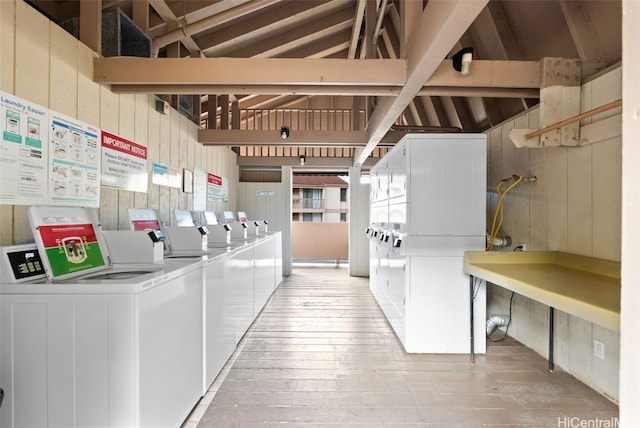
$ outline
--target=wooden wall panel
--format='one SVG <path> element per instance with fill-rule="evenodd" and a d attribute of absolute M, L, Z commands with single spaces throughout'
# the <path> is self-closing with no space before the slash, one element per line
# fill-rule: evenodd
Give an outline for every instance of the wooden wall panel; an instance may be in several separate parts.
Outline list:
<path fill-rule="evenodd" d="M 100 126 L 100 114 L 101 96 L 100 85 L 93 82 L 93 60 L 96 54 L 81 43 L 77 43 L 77 62 L 78 66 L 77 75 L 77 118 L 82 121 L 96 126 Z"/>
<path fill-rule="evenodd" d="M 135 116 L 134 137 L 133 141 L 146 147 L 148 147 L 149 137 L 149 126 L 148 126 L 150 111 L 152 107 L 147 94 L 139 94 L 135 96 Z M 146 193 L 140 192 L 134 192 L 134 206 L 138 208 L 143 208 L 147 207 L 148 197 Z"/>
<path fill-rule="evenodd" d="M 171 129 L 171 115 L 160 115 L 160 151 L 159 162 L 165 164 L 170 164 L 171 142 L 170 127 Z M 169 200 L 170 194 L 168 186 L 159 186 L 159 205 L 152 208 L 156 208 L 163 212 L 168 212 L 169 208 Z"/>
<path fill-rule="evenodd" d="M 181 115 L 176 110 L 172 110 L 169 116 L 170 116 L 170 159 L 168 163 L 170 167 L 178 168 L 180 164 L 180 155 L 181 133 L 180 127 L 181 119 Z M 170 221 L 173 211 L 180 208 L 180 190 L 175 188 L 170 188 L 170 193 L 169 208 L 166 212 L 162 213 L 166 218 L 166 220 Z"/>
<path fill-rule="evenodd" d="M 0 1 L 0 59 L 0 90 L 11 93 L 13 93 L 14 87 L 14 53 L 15 35 L 14 26 L 15 6 L 13 1 Z M 9 245 L 13 243 L 13 206 L 5 205 L 0 205 L 0 245 Z"/>
<path fill-rule="evenodd" d="M 182 175 L 182 170 L 188 166 L 189 154 L 190 148 L 194 143 L 188 129 L 189 127 L 190 120 L 184 116 L 180 114 L 180 151 L 179 149 L 180 161 L 178 167 Z M 178 192 L 180 197 L 179 209 L 188 209 L 188 200 L 187 195 L 183 192 L 181 187 Z"/>
<path fill-rule="evenodd" d="M 78 79 L 77 74 L 78 52 L 78 41 L 68 37 L 68 33 L 60 27 L 56 25 L 50 25 L 51 45 L 55 47 L 55 51 L 52 51 L 50 57 L 50 76 L 49 99 L 49 108 L 55 111 L 66 115 L 70 117 L 77 117 L 78 110 L 77 105 L 77 97 Z M 98 125 L 94 123 L 91 125 Z"/>
<path fill-rule="evenodd" d="M 578 147 L 568 152 L 567 184 L 568 221 L 567 234 L 567 252 L 588 256 L 593 255 L 593 198 L 592 194 L 593 180 L 593 175 L 591 174 L 593 154 L 593 145 L 583 147 Z"/>
<path fill-rule="evenodd" d="M 100 86 L 100 127 L 107 131 L 115 134 L 119 134 L 119 95 L 114 94 L 106 87 Z M 118 209 L 118 190 L 105 187 L 101 187 L 101 197 L 99 215 L 102 225 L 105 230 L 113 230 L 117 229 L 119 224 Z"/>
<path fill-rule="evenodd" d="M 148 182 L 147 207 L 159 207 L 160 190 L 158 185 L 151 183 L 152 161 L 160 159 L 160 120 L 161 116 L 154 111 L 151 111 L 149 115 L 148 126 L 148 160 Z M 148 99 L 149 104 L 153 106 L 155 102 L 155 96 L 150 95 Z"/>
<path fill-rule="evenodd" d="M 30 32 L 15 32 L 15 74 L 14 87 L 16 95 L 43 106 L 49 107 L 50 55 L 49 21 L 23 2 L 17 2 L 15 12 L 16 28 L 29 28 Z M 13 210 L 13 227 L 12 240 L 18 242 L 33 239 L 27 216 L 27 208 L 23 206 L 15 206 Z"/>
<path fill-rule="evenodd" d="M 593 256 L 613 260 L 621 260 L 621 244 L 622 228 L 621 224 L 622 212 L 622 138 L 616 138 L 593 146 L 592 169 L 599 172 L 597 179 L 592 181 L 593 209 L 593 222 L 592 226 L 593 234 Z"/>
<path fill-rule="evenodd" d="M 14 27 L 15 9 L 14 1 L 0 1 L 0 58 L 3 58 L 0 62 L 0 90 L 12 93 L 14 89 L 14 77 L 15 31 Z"/>
<path fill-rule="evenodd" d="M 568 168 L 568 148 L 556 148 L 554 149 L 549 149 L 547 154 L 548 168 L 547 172 L 550 185 L 548 191 L 548 233 L 547 250 L 568 251 L 568 184 L 567 170 Z"/>
<path fill-rule="evenodd" d="M 118 130 L 117 134 L 127 139 L 135 140 L 135 95 L 129 94 L 120 94 Z M 134 192 L 118 190 L 118 225 L 117 229 L 124 230 L 129 229 L 129 220 L 128 209 L 134 206 Z"/>
<path fill-rule="evenodd" d="M 16 32 L 15 41 L 15 95 L 21 97 L 45 107 L 49 106 L 50 56 L 50 25 L 49 20 L 22 1 L 17 1 L 16 6 L 16 28 L 26 30 Z"/>

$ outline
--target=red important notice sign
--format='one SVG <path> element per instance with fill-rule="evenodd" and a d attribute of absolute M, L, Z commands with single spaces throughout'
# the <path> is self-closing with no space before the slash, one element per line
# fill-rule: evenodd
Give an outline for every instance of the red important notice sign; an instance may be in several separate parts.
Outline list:
<path fill-rule="evenodd" d="M 110 149 L 146 160 L 147 158 L 147 149 L 146 147 L 116 135 L 102 130 L 102 145 L 103 149 Z"/>
<path fill-rule="evenodd" d="M 222 186 L 223 182 L 223 178 L 214 174 L 208 173 L 208 183 L 213 185 Z"/>
<path fill-rule="evenodd" d="M 108 132 L 102 131 L 101 135 L 102 155 L 102 168 L 101 185 L 131 191 L 146 192 L 148 188 L 147 148 L 144 146 Z"/>

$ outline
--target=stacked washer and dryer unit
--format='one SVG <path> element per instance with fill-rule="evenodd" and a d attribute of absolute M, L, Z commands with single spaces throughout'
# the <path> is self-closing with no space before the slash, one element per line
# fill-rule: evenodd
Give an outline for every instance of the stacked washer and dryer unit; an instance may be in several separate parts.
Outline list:
<path fill-rule="evenodd" d="M 370 241 L 370 288 L 406 351 L 412 353 L 470 353 L 470 296 L 469 279 L 463 270 L 463 256 L 465 251 L 484 250 L 486 238 L 486 137 L 481 134 L 408 134 L 371 169 L 370 226 L 367 231 Z M 474 290 L 474 323 L 476 331 L 484 331 L 486 297 L 484 285 L 478 284 Z M 486 349 L 485 337 L 476 337 L 474 341 L 475 353 L 484 353 Z"/>

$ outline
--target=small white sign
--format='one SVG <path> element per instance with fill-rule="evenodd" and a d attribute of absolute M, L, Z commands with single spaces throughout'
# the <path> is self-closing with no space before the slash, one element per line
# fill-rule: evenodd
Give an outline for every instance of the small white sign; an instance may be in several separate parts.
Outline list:
<path fill-rule="evenodd" d="M 257 190 L 256 193 L 257 196 L 274 196 L 274 191 L 272 190 Z"/>

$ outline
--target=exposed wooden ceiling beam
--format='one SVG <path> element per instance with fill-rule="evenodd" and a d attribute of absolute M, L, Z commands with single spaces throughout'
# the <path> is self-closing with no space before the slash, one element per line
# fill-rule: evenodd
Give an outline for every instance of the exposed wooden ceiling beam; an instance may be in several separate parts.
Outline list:
<path fill-rule="evenodd" d="M 200 129 L 198 135 L 198 141 L 205 145 L 242 146 L 262 146 L 266 145 L 281 146 L 292 146 L 301 147 L 306 146 L 321 147 L 350 147 L 365 146 L 367 141 L 367 136 L 366 131 L 303 131 L 291 130 L 289 137 L 285 141 L 281 138 L 279 130 L 238 130 L 216 129 Z"/>
<path fill-rule="evenodd" d="M 245 51 L 253 46 L 254 50 L 266 41 L 290 36 L 294 31 L 298 37 L 311 33 L 310 27 L 326 21 L 327 26 L 335 24 L 335 17 L 331 18 L 332 15 L 342 11 L 349 12 L 341 20 L 348 23 L 353 19 L 352 14 L 343 2 L 334 0 L 329 2 L 318 0 L 310 1 L 287 3 L 269 10 L 249 20 L 243 20 L 242 25 L 228 26 L 206 34 L 198 39 L 198 43 L 202 46 L 206 56 L 211 57 L 233 56 L 238 57 L 250 57 L 254 54 L 238 53 L 238 51 Z"/>
<path fill-rule="evenodd" d="M 245 86 L 223 85 L 158 85 L 136 84 L 132 85 L 111 85 L 111 91 L 118 94 L 135 93 L 149 93 L 161 95 L 175 94 L 186 95 L 208 93 L 243 95 L 263 95 L 286 96 L 292 95 L 303 96 L 321 95 L 336 96 L 397 96 L 400 92 L 402 87 L 392 86 L 352 86 L 330 85 L 301 85 L 297 86 L 285 85 L 259 85 Z M 509 98 L 522 98 L 535 99 L 539 98 L 539 89 L 535 88 L 455 87 L 447 86 L 437 87 L 425 86 L 416 93 L 420 96 L 447 96 L 470 97 Z"/>
<path fill-rule="evenodd" d="M 181 31 L 182 23 L 176 16 L 164 0 L 148 0 L 149 5 L 158 13 L 168 26 L 172 28 L 178 27 L 177 31 Z M 194 40 L 189 36 L 185 34 L 177 41 L 181 41 L 187 49 L 192 57 L 201 57 L 201 50 Z M 153 49 L 157 57 L 157 47 Z"/>
<path fill-rule="evenodd" d="M 559 0 L 559 4 L 566 21 L 570 33 L 582 64 L 584 76 L 589 76 L 606 65 L 606 59 L 598 37 L 596 35 L 598 34 L 593 27 L 592 20 L 586 8 L 582 5 L 573 1 Z"/>
<path fill-rule="evenodd" d="M 350 59 L 354 59 L 355 57 L 358 44 L 363 23 L 366 0 L 357 0 L 357 5 L 356 10 L 350 43 L 347 57 Z"/>
<path fill-rule="evenodd" d="M 405 61 L 377 59 L 367 60 L 329 59 L 252 58 L 152 58 L 113 57 L 109 58 L 96 58 L 94 65 L 94 79 L 97 83 L 110 84 L 204 85 L 320 85 L 399 86 L 405 82 Z"/>
<path fill-rule="evenodd" d="M 280 1 L 281 0 L 256 0 L 242 5 L 241 5 L 182 27 L 159 36 L 153 39 L 154 49 L 158 49 L 198 33 L 224 24 L 229 21 L 254 12 L 259 9 L 267 7 Z M 173 11 L 171 11 L 163 0 L 153 0 L 153 2 L 164 3 L 169 12 L 173 15 Z M 157 7 L 152 3 L 154 9 Z"/>
<path fill-rule="evenodd" d="M 458 0 L 456 1 L 429 1 L 407 46 L 407 80 L 398 96 L 383 98 L 376 107 L 369 121 L 368 128 L 369 140 L 366 147 L 355 160 L 355 165 L 361 165 L 368 157 L 387 132 L 398 117 L 440 65 L 444 57 L 469 27 L 488 2 L 488 0 L 469 1 Z"/>
<path fill-rule="evenodd" d="M 289 138 L 285 140 L 281 139 L 279 130 L 248 130 L 226 129 L 199 129 L 198 134 L 198 140 L 201 144 L 213 146 L 230 146 L 263 147 L 267 146 L 286 147 L 303 147 L 352 148 L 361 149 L 367 145 L 367 131 L 323 130 L 311 130 L 307 131 L 297 130 L 291 130 Z M 454 132 L 454 128 L 433 126 L 434 127 L 422 127 L 418 126 L 395 129 L 390 130 L 380 142 L 380 146 L 388 147 L 395 145 L 406 133 L 425 132 L 433 133 L 444 132 Z"/>
<path fill-rule="evenodd" d="M 94 80 L 99 83 L 112 85 L 112 91 L 120 93 L 157 93 L 186 94 L 215 93 L 242 94 L 303 94 L 396 96 L 404 91 L 408 80 L 404 77 L 406 60 L 377 59 L 373 60 L 266 58 L 259 59 L 231 58 L 148 58 L 115 57 L 95 59 Z M 416 95 L 484 96 L 536 98 L 540 82 L 540 67 L 537 61 L 473 61 L 471 75 L 463 76 L 452 70 L 450 60 L 444 60 L 436 68 L 426 83 L 414 89 Z"/>

